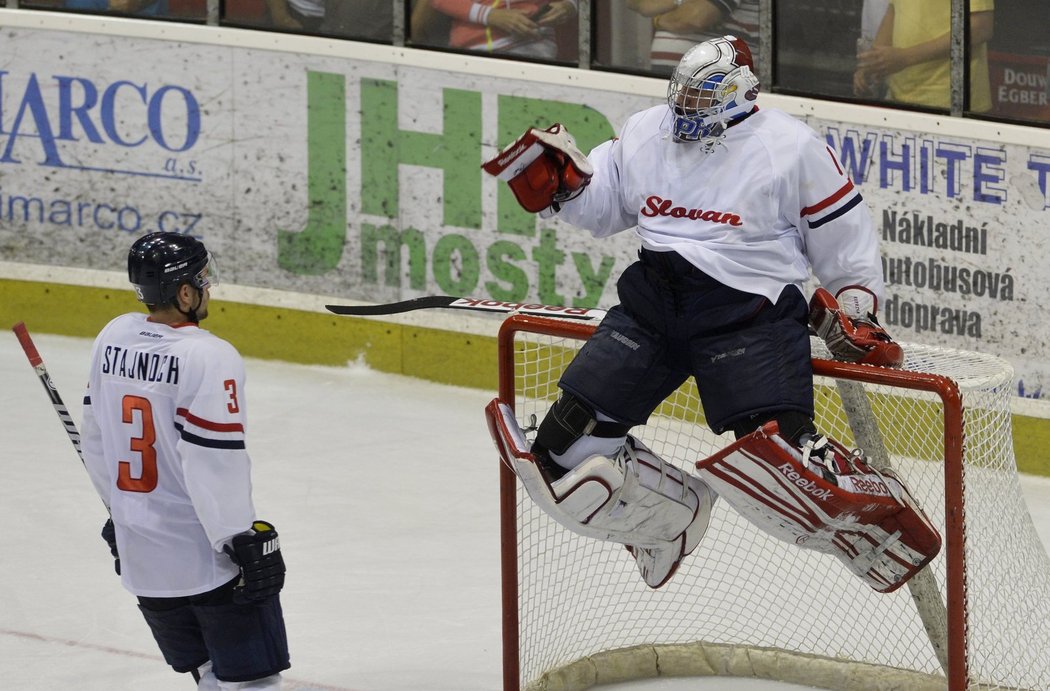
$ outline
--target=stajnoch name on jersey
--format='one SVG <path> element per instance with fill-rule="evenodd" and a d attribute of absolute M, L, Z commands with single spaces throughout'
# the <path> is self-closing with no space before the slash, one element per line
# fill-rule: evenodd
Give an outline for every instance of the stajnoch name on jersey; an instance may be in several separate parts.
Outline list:
<path fill-rule="evenodd" d="M 101 370 L 105 374 L 141 380 L 155 383 L 178 384 L 180 365 L 178 357 L 155 353 L 138 351 L 115 345 L 105 345 Z M 155 335 L 144 332 L 141 335 Z"/>

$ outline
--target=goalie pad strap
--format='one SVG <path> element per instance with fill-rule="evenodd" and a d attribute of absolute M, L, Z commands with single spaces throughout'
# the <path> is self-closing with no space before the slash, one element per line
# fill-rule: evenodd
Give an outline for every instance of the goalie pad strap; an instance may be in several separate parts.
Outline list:
<path fill-rule="evenodd" d="M 630 428 L 628 425 L 606 420 L 599 420 L 591 407 L 571 393 L 565 392 L 553 405 L 538 427 L 534 449 L 542 449 L 559 456 L 564 455 L 578 440 L 587 435 L 595 437 L 614 439 L 625 437 Z"/>
<path fill-rule="evenodd" d="M 700 477 L 756 527 L 786 542 L 836 556 L 851 571 L 878 592 L 888 593 L 897 589 L 933 559 L 941 548 L 940 534 L 912 498 L 906 487 L 892 471 L 874 471 L 862 459 L 851 455 L 834 442 L 834 484 L 808 467 L 801 451 L 780 436 L 774 421 L 711 457 L 696 463 Z"/>

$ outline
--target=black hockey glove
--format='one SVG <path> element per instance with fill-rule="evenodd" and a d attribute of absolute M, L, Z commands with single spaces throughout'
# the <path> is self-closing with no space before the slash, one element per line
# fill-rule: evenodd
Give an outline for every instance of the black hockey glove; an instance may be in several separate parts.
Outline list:
<path fill-rule="evenodd" d="M 273 525 L 267 522 L 256 520 L 250 531 L 233 537 L 231 545 L 225 545 L 224 550 L 241 569 L 241 578 L 234 590 L 234 601 L 242 604 L 260 601 L 281 591 L 285 578 L 285 566 L 280 548 L 278 534 Z"/>
<path fill-rule="evenodd" d="M 114 557 L 114 567 L 117 575 L 121 574 L 120 560 L 115 537 L 115 528 L 111 517 L 105 523 L 101 532 L 101 536 L 108 545 L 112 556 Z"/>

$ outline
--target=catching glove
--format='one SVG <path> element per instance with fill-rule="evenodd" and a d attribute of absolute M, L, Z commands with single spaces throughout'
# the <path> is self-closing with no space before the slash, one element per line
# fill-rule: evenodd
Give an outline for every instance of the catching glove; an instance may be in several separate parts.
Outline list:
<path fill-rule="evenodd" d="M 527 212 L 536 213 L 553 207 L 556 212 L 559 204 L 577 197 L 589 183 L 594 172 L 593 167 L 584 154 L 576 147 L 574 139 L 562 125 L 555 124 L 545 130 L 531 128 L 492 159 L 481 165 L 484 171 L 508 183 L 518 202 Z"/>
<path fill-rule="evenodd" d="M 230 544 L 224 546 L 224 550 L 241 570 L 241 577 L 234 590 L 234 601 L 240 604 L 256 602 L 278 593 L 283 587 L 286 572 L 277 532 L 271 523 L 256 520 L 248 532 L 234 536 Z"/>
<path fill-rule="evenodd" d="M 111 553 L 114 559 L 114 567 L 117 575 L 121 574 L 120 560 L 115 537 L 115 527 L 111 517 L 106 522 L 103 527 L 101 532 L 101 536 L 108 545 Z"/>
<path fill-rule="evenodd" d="M 838 300 L 823 288 L 818 288 L 811 299 L 809 307 L 809 321 L 812 328 L 825 342 L 829 350 L 836 359 L 852 362 L 898 368 L 903 362 L 903 350 L 880 325 L 875 317 L 876 299 L 871 292 L 863 288 L 852 286 L 839 291 Z"/>

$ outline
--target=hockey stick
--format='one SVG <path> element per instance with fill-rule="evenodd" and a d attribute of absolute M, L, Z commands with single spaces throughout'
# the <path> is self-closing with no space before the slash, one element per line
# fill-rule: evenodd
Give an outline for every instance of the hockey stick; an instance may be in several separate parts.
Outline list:
<path fill-rule="evenodd" d="M 24 323 L 20 322 L 12 327 L 12 328 L 30 364 L 37 374 L 81 462 L 86 466 L 81 449 L 80 435 L 73 420 L 55 386 L 31 337 Z M 107 512 L 110 506 L 106 505 Z"/>
<path fill-rule="evenodd" d="M 441 308 L 478 311 L 494 313 L 517 313 L 536 316 L 543 316 L 585 320 L 599 320 L 606 315 L 605 310 L 545 305 L 538 303 L 520 303 L 441 295 L 434 295 L 385 304 L 355 306 L 345 305 L 325 305 L 326 309 L 335 314 L 354 316 L 366 316 L 389 315 L 424 309 Z"/>
<path fill-rule="evenodd" d="M 835 382 L 848 422 L 858 446 L 867 452 L 874 466 L 880 468 L 893 468 L 890 456 L 873 411 L 863 386 L 860 382 L 839 379 Z M 906 583 L 936 656 L 944 671 L 948 674 L 947 625 L 947 610 L 938 585 L 929 567 L 924 567 Z"/>
<path fill-rule="evenodd" d="M 12 329 L 17 337 L 30 364 L 34 369 L 51 401 L 53 406 L 61 421 L 82 463 L 84 459 L 81 451 L 80 436 L 76 426 L 54 384 L 24 323 L 19 321 Z"/>

